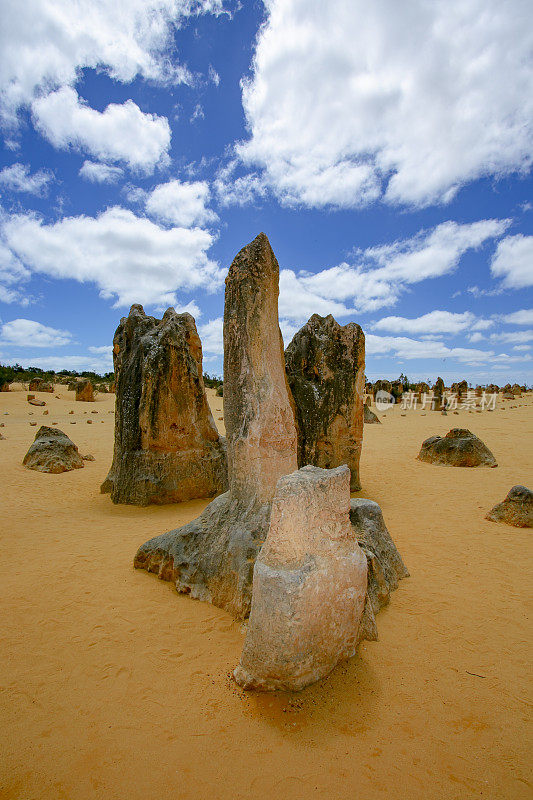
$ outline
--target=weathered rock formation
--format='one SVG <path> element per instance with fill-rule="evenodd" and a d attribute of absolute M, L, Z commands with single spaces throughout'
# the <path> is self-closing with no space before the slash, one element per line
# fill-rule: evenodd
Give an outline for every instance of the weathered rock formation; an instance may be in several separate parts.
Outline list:
<path fill-rule="evenodd" d="M 273 503 L 268 535 L 254 567 L 252 606 L 246 637 L 240 662 L 234 673 L 237 683 L 244 687 L 266 690 L 297 690 L 324 677 L 341 661 L 352 656 L 357 646 L 367 587 L 367 562 L 354 534 L 349 518 L 350 470 L 345 466 L 330 470 L 308 466 L 279 479 Z"/>
<path fill-rule="evenodd" d="M 512 487 L 505 499 L 500 503 L 494 506 L 490 512 L 486 515 L 486 519 L 497 522 L 502 522 L 516 527 L 529 528 L 533 527 L 533 492 L 524 486 L 517 485 Z"/>
<path fill-rule="evenodd" d="M 278 320 L 279 266 L 266 236 L 262 234 L 238 253 L 230 267 L 226 281 L 224 320 L 224 413 L 228 450 L 229 491 L 212 501 L 199 518 L 181 528 L 150 540 L 139 549 L 134 562 L 135 566 L 158 574 L 163 579 L 173 581 L 178 590 L 226 609 L 236 617 L 243 618 L 249 613 L 254 562 L 268 530 L 271 506 L 278 478 L 297 469 L 297 435 L 285 373 L 282 342 Z"/>
<path fill-rule="evenodd" d="M 77 447 L 64 432 L 56 428 L 42 426 L 37 433 L 33 442 L 24 458 L 22 463 L 30 469 L 50 473 L 60 473 L 84 467 L 83 461 Z"/>
<path fill-rule="evenodd" d="M 298 466 L 311 465 L 327 469 L 347 464 L 351 471 L 350 491 L 360 491 L 359 466 L 363 436 L 363 405 L 365 350 L 365 336 L 359 325 L 352 323 L 340 326 L 331 315 L 324 317 L 314 314 L 295 336 L 285 351 L 287 377 L 295 405 L 295 413 L 298 436 Z"/>
<path fill-rule="evenodd" d="M 451 390 L 452 393 L 457 395 L 457 398 L 460 399 L 466 395 L 468 390 L 468 384 L 466 380 L 460 382 L 452 383 Z"/>
<path fill-rule="evenodd" d="M 474 467 L 481 466 L 496 467 L 497 463 L 492 453 L 482 441 L 467 429 L 451 429 L 445 437 L 433 436 L 425 440 L 422 444 L 418 459 L 422 461 L 435 464 L 462 467 Z"/>
<path fill-rule="evenodd" d="M 368 405 L 365 404 L 363 413 L 364 415 L 364 423 L 369 424 L 381 424 L 381 422 L 375 413 L 370 409 Z"/>
<path fill-rule="evenodd" d="M 201 343 L 191 314 L 178 314 L 170 307 L 161 320 L 146 315 L 141 305 L 133 305 L 128 316 L 121 319 L 113 340 L 114 368 L 117 382 L 114 454 L 110 471 L 101 488 L 101 492 L 110 492 L 113 503 L 127 503 L 141 505 L 179 502 L 202 497 L 211 497 L 227 490 L 227 466 L 225 442 L 219 435 L 207 401 L 203 379 Z"/>
<path fill-rule="evenodd" d="M 48 384 L 41 378 L 33 378 L 29 384 L 29 391 L 32 392 L 37 391 L 44 392 L 53 393 L 54 389 L 52 384 Z"/>
<path fill-rule="evenodd" d="M 445 388 L 443 379 L 440 377 L 438 377 L 433 389 L 434 400 L 432 404 L 432 410 L 441 411 L 445 409 L 446 403 L 444 396 L 444 392 Z"/>
<path fill-rule="evenodd" d="M 395 545 L 385 524 L 380 506 L 373 501 L 366 499 L 351 499 L 350 504 L 350 521 L 358 542 L 366 556 L 368 565 L 368 593 L 374 613 L 378 613 L 381 608 L 389 602 L 391 592 L 397 588 L 400 580 L 410 575 Z"/>
<path fill-rule="evenodd" d="M 95 399 L 94 394 L 94 389 L 92 383 L 88 380 L 84 380 L 76 383 L 75 391 L 76 393 L 75 399 L 77 401 L 94 402 Z"/>
<path fill-rule="evenodd" d="M 27 402 L 32 405 L 42 407 L 46 405 L 46 402 L 42 400 L 37 400 L 34 395 L 29 395 L 28 393 L 27 398 Z"/>

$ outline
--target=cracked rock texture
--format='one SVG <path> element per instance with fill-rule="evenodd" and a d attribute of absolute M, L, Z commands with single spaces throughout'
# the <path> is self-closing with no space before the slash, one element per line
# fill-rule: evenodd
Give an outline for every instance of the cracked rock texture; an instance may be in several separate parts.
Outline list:
<path fill-rule="evenodd" d="M 327 469 L 347 464 L 351 471 L 351 491 L 360 491 L 359 466 L 363 436 L 363 412 L 365 353 L 365 337 L 359 325 L 352 323 L 340 326 L 331 315 L 324 317 L 314 314 L 295 336 L 285 351 L 287 376 L 294 401 L 298 436 L 298 466 L 311 465 Z"/>
<path fill-rule="evenodd" d="M 418 459 L 422 461 L 439 465 L 447 465 L 459 467 L 475 467 L 479 466 L 496 467 L 497 463 L 495 457 L 486 445 L 480 439 L 467 429 L 451 429 L 445 437 L 435 436 L 430 437 L 424 441 L 419 452 Z"/>
<path fill-rule="evenodd" d="M 161 320 L 146 315 L 141 305 L 133 305 L 128 316 L 122 319 L 115 333 L 113 345 L 116 386 L 115 438 L 113 462 L 108 475 L 101 488 L 101 492 L 110 492 L 113 502 L 142 505 L 180 502 L 196 498 L 211 497 L 227 489 L 227 466 L 225 442 L 219 435 L 208 404 L 203 379 L 201 344 L 193 317 L 187 313 L 178 314 L 170 307 Z"/>
<path fill-rule="evenodd" d="M 517 485 L 512 487 L 505 499 L 500 503 L 494 506 L 490 512 L 486 515 L 486 519 L 497 522 L 505 523 L 515 527 L 528 528 L 533 527 L 533 492 L 526 487 L 521 485 Z"/>

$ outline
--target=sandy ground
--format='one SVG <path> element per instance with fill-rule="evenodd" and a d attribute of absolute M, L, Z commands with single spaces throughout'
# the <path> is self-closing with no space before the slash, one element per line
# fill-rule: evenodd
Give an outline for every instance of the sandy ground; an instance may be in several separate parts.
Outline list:
<path fill-rule="evenodd" d="M 433 412 L 389 410 L 381 425 L 365 426 L 361 495 L 378 501 L 411 574 L 378 617 L 379 642 L 362 644 L 358 656 L 337 668 L 328 679 L 296 695 L 265 695 L 241 692 L 229 677 L 239 658 L 244 632 L 224 611 L 177 594 L 171 585 L 131 566 L 139 544 L 198 515 L 206 502 L 147 508 L 116 506 L 98 491 L 112 457 L 114 396 L 99 396 L 95 404 L 75 402 L 73 394 L 58 386 L 59 399 L 43 393 L 50 415 L 27 405 L 24 392 L 0 393 L 0 468 L 1 472 L 0 797 L 21 800 L 127 799 L 234 800 L 275 797 L 338 800 L 442 798 L 531 799 L 528 661 L 531 630 L 527 615 L 531 583 L 531 532 L 485 521 L 484 513 L 516 483 L 533 484 L 533 396 L 518 399 L 495 412 L 444 417 Z M 491 447 L 499 463 L 498 469 L 455 469 L 419 463 L 415 458 L 423 438 L 455 427 L 469 427 Z M 29 422 L 56 423 L 86 452 L 96 457 L 82 469 L 57 476 L 23 469 L 21 461 L 36 432 Z M 222 401 L 211 393 L 215 418 L 221 417 Z"/>

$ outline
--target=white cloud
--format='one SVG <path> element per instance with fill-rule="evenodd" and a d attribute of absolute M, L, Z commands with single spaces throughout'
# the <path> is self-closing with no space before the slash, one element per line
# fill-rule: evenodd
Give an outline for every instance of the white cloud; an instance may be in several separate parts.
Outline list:
<path fill-rule="evenodd" d="M 113 207 L 95 217 L 84 216 L 66 217 L 53 224 L 46 224 L 35 215 L 23 214 L 9 216 L 3 223 L 4 238 L 13 255 L 33 271 L 57 278 L 66 278 L 93 283 L 98 287 L 103 298 L 115 300 L 115 307 L 139 303 L 168 306 L 179 305 L 176 292 L 204 288 L 211 291 L 222 283 L 223 271 L 205 254 L 215 240 L 212 234 L 199 228 L 190 230 L 182 228 L 164 229 L 150 221 L 120 207 Z"/>
<path fill-rule="evenodd" d="M 371 311 L 395 304 L 406 286 L 431 278 L 436 278 L 454 271 L 465 253 L 504 233 L 509 224 L 509 220 L 483 220 L 475 223 L 459 224 L 451 221 L 443 223 L 430 231 L 422 231 L 412 238 L 355 252 L 353 264 L 343 263 L 316 273 L 298 272 L 283 269 L 280 275 L 280 316 L 290 319 L 305 319 L 313 313 L 331 313 L 338 316 L 345 316 L 356 312 Z"/>
<path fill-rule="evenodd" d="M 209 78 L 216 87 L 218 87 L 220 83 L 220 77 L 218 73 L 211 64 L 210 66 L 209 64 L 208 74 Z"/>
<path fill-rule="evenodd" d="M 109 104 L 103 112 L 92 109 L 79 98 L 75 90 L 69 87 L 64 87 L 34 101 L 32 105 L 33 118 L 38 129 L 55 147 L 65 149 L 72 147 L 90 154 L 103 161 L 122 162 L 135 169 L 151 174 L 157 165 L 167 163 L 171 136 L 168 119 L 152 114 L 143 113 L 133 101 L 129 100 L 122 104 Z"/>
<path fill-rule="evenodd" d="M 113 183 L 119 180 L 123 175 L 123 170 L 119 167 L 86 160 L 78 172 L 80 176 L 94 183 Z"/>
<path fill-rule="evenodd" d="M 503 279 L 501 284 L 503 288 L 518 289 L 533 286 L 533 236 L 525 236 L 521 234 L 508 236 L 499 243 L 491 263 L 491 272 L 495 277 Z"/>
<path fill-rule="evenodd" d="M 531 51 L 533 22 L 532 6 L 524 0 L 449 0 L 445 3 L 352 0 L 265 0 L 268 17 L 258 36 L 251 80 L 243 83 L 243 103 L 251 138 L 236 149 L 244 163 L 262 168 L 269 183 L 283 202 L 320 207 L 330 205 L 352 207 L 384 197 L 390 203 L 422 205 L 450 200 L 462 184 L 479 177 L 527 170 L 531 164 L 533 103 Z"/>
<path fill-rule="evenodd" d="M 523 325 L 533 325 L 533 309 L 523 309 L 503 316 L 501 320 L 508 324 Z"/>
<path fill-rule="evenodd" d="M 215 191 L 220 203 L 225 207 L 233 205 L 244 206 L 252 204 L 258 199 L 264 197 L 267 192 L 267 188 L 264 178 L 257 173 L 250 173 L 237 177 L 235 173 L 238 165 L 236 160 L 232 159 L 218 170 L 213 185 Z"/>
<path fill-rule="evenodd" d="M 13 357 L 3 354 L 2 358 L 5 362 L 12 363 L 17 362 L 26 368 L 33 366 L 46 370 L 52 370 L 58 372 L 62 370 L 86 371 L 93 371 L 99 374 L 104 374 L 113 370 L 113 364 L 111 355 L 104 355 L 100 357 L 96 357 L 92 355 L 63 355 L 29 356 L 22 359 L 19 356 Z"/>
<path fill-rule="evenodd" d="M 208 353 L 218 355 L 223 354 L 223 318 L 219 317 L 197 327 L 202 344 L 203 353 Z"/>
<path fill-rule="evenodd" d="M 523 345 L 516 345 L 511 348 L 515 351 L 528 351 L 532 349 L 532 345 L 521 344 Z"/>
<path fill-rule="evenodd" d="M 372 325 L 373 329 L 390 331 L 396 333 L 403 333 L 422 334 L 426 332 L 457 334 L 466 330 L 481 330 L 486 329 L 494 325 L 494 320 L 478 319 L 472 312 L 454 313 L 442 310 L 436 310 L 415 318 L 408 318 L 397 316 L 384 317 Z"/>
<path fill-rule="evenodd" d="M 441 341 L 425 340 L 417 340 L 406 337 L 377 336 L 373 334 L 366 334 L 366 356 L 381 355 L 390 355 L 394 357 L 408 360 L 419 359 L 427 359 L 454 360 L 462 364 L 471 365 L 488 363 L 492 365 L 500 363 L 511 363 L 529 359 L 529 355 L 521 356 L 510 356 L 506 354 L 496 354 L 492 351 L 486 351 L 473 348 L 455 347 L 449 347 Z"/>
<path fill-rule="evenodd" d="M 8 304 L 13 303 L 17 303 L 25 306 L 29 304 L 30 299 L 20 291 L 19 286 L 29 280 L 31 273 L 0 239 L 0 301 Z M 0 207 L 0 225 L 5 218 Z"/>
<path fill-rule="evenodd" d="M 89 346 L 88 351 L 94 354 L 100 354 L 104 355 L 112 356 L 113 350 L 113 345 L 104 345 L 102 346 Z"/>
<path fill-rule="evenodd" d="M 23 192 L 41 196 L 46 194 L 49 183 L 53 177 L 51 173 L 45 170 L 40 170 L 31 175 L 29 166 L 20 163 L 16 163 L 6 167 L 0 171 L 0 185 L 11 191 Z"/>
<path fill-rule="evenodd" d="M 492 341 L 496 341 L 510 343 L 526 343 L 533 340 L 533 329 L 529 329 L 529 330 L 506 332 L 497 333 L 491 334 L 490 338 Z"/>
<path fill-rule="evenodd" d="M 69 331 L 56 329 L 28 319 L 16 319 L 1 325 L 0 331 L 0 343 L 20 347 L 49 347 L 64 346 L 72 343 L 72 336 Z"/>
<path fill-rule="evenodd" d="M 18 106 L 30 104 L 37 93 L 76 83 L 81 69 L 88 68 L 103 70 L 118 82 L 131 82 L 137 76 L 161 83 L 191 82 L 191 74 L 179 62 L 173 47 L 173 32 L 190 16 L 206 13 L 219 14 L 224 10 L 222 0 L 101 0 L 97 3 L 92 0 L 54 0 L 53 4 L 45 0 L 4 0 L 2 7 L 2 24 L 0 28 L 0 98 L 4 118 L 13 121 Z"/>
<path fill-rule="evenodd" d="M 210 192 L 208 183 L 204 181 L 188 182 L 182 182 L 178 180 L 174 180 L 156 186 L 146 199 L 146 209 L 147 213 L 167 223 L 188 227 L 216 222 L 218 218 L 214 211 L 206 207 L 210 198 Z"/>

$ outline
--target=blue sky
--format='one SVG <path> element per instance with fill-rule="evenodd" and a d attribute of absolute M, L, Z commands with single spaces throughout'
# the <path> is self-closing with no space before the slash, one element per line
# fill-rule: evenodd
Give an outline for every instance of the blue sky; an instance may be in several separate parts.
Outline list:
<path fill-rule="evenodd" d="M 3 0 L 0 42 L 0 361 L 60 369 L 112 369 L 111 340 L 119 319 L 135 301 L 157 317 L 171 304 L 194 314 L 204 347 L 204 369 L 222 374 L 223 281 L 234 254 L 260 231 L 267 233 L 280 264 L 280 324 L 287 344 L 312 313 L 332 313 L 340 323 L 359 322 L 367 335 L 367 375 L 372 379 L 407 374 L 409 378 L 533 383 L 533 197 L 531 171 L 533 144 L 533 8 L 528 0 L 449 0 L 445 3 L 348 0 L 272 0 L 245 2 L 234 0 L 27 0 Z"/>

